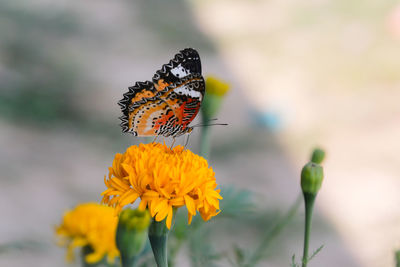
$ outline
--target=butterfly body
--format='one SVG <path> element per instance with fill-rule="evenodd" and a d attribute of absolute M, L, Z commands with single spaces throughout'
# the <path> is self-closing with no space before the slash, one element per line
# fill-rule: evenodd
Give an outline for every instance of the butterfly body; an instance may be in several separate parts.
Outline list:
<path fill-rule="evenodd" d="M 134 86 L 130 87 L 128 92 L 123 95 L 123 99 L 119 103 L 123 114 L 120 118 L 122 131 L 131 133 L 136 136 L 171 136 L 176 137 L 191 132 L 192 128 L 189 125 L 198 113 L 205 93 L 205 84 L 204 79 L 201 74 L 201 64 L 199 56 L 196 50 L 188 48 L 181 51 L 172 58 L 169 63 L 165 64 L 156 72 L 151 81 L 141 82 L 136 82 Z"/>

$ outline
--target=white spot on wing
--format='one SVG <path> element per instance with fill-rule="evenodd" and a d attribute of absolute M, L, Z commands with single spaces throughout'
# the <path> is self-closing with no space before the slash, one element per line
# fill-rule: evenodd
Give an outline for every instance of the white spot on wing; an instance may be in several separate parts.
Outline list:
<path fill-rule="evenodd" d="M 180 63 L 178 66 L 172 69 L 171 68 L 171 73 L 176 77 L 181 78 L 185 77 L 190 74 L 189 70 L 185 69 Z"/>
<path fill-rule="evenodd" d="M 181 86 L 174 89 L 174 92 L 178 94 L 179 95 L 184 95 L 188 96 L 192 98 L 199 98 L 201 101 L 202 96 L 200 92 L 198 91 L 193 90 L 189 88 L 185 85 L 183 86 Z"/>

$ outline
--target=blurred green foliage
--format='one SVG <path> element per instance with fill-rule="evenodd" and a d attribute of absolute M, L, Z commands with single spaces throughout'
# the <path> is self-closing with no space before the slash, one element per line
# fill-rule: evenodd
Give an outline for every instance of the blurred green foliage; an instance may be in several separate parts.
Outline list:
<path fill-rule="evenodd" d="M 0 6 L 0 88 L 0 115 L 11 120 L 16 120 L 23 123 L 35 123 L 46 124 L 77 120 L 82 114 L 74 103 L 79 79 L 79 65 L 65 53 L 63 43 L 73 36 L 79 35 L 79 21 L 73 13 L 67 10 L 52 12 L 41 10 L 13 1 L 1 1 Z"/>
<path fill-rule="evenodd" d="M 260 262 L 271 256 L 271 251 L 276 255 L 281 256 L 275 249 L 281 241 L 276 238 L 282 231 L 292 220 L 298 209 L 300 202 L 300 198 L 297 198 L 286 214 L 282 215 L 274 211 L 266 210 L 256 202 L 258 201 L 253 192 L 232 187 L 227 187 L 222 189 L 221 194 L 225 197 L 221 204 L 221 213 L 210 221 L 205 223 L 199 215 L 194 217 L 190 226 L 187 225 L 187 217 L 185 209 L 179 209 L 177 214 L 175 223 L 169 236 L 168 245 L 168 259 L 170 267 L 178 266 L 177 264 L 178 252 L 183 249 L 188 256 L 192 267 L 211 266 L 221 266 L 221 264 L 229 262 L 231 266 L 256 266 Z M 149 249 L 142 259 L 137 266 L 146 267 L 154 266 L 154 260 Z M 248 235 L 251 231 L 255 231 L 255 239 Z M 243 235 L 244 239 L 239 240 L 238 235 Z M 269 246 L 273 240 L 275 248 Z"/>

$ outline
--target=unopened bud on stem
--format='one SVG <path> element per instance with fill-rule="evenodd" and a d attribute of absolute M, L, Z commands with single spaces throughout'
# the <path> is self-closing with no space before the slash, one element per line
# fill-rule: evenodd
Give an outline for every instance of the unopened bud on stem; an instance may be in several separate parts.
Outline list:
<path fill-rule="evenodd" d="M 126 209 L 121 212 L 119 219 L 117 230 L 116 240 L 117 246 L 120 251 L 122 264 L 123 267 L 127 266 L 133 266 L 137 260 L 137 256 L 142 252 L 147 241 L 148 229 L 151 219 L 149 212 L 147 210 L 143 211 L 130 209 Z"/>
<path fill-rule="evenodd" d="M 311 161 L 318 164 L 321 164 L 325 157 L 325 153 L 324 150 L 320 149 L 321 148 L 318 148 L 314 149 L 314 150 L 312 154 Z"/>
<path fill-rule="evenodd" d="M 316 195 L 319 190 L 321 187 L 323 179 L 323 169 L 319 164 L 312 162 L 308 162 L 303 168 L 301 172 L 301 186 L 303 193 L 307 193 L 311 194 Z"/>

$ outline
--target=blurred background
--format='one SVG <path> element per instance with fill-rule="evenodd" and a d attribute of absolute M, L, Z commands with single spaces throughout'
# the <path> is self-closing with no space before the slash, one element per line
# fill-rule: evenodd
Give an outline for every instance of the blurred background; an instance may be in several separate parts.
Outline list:
<path fill-rule="evenodd" d="M 63 212 L 81 202 L 100 201 L 100 193 L 105 189 L 103 178 L 112 162 L 115 153 L 125 151 L 127 146 L 147 141 L 122 134 L 119 125 L 120 108 L 116 103 L 134 82 L 147 80 L 178 51 L 186 47 L 196 48 L 201 56 L 204 75 L 214 75 L 230 83 L 232 88 L 226 98 L 218 119 L 230 125 L 212 128 L 212 151 L 209 161 L 215 172 L 217 181 L 222 187 L 230 185 L 253 192 L 260 207 L 283 214 L 300 193 L 299 174 L 315 145 L 326 149 L 325 179 L 317 201 L 310 250 L 326 245 L 309 266 L 347 266 L 351 267 L 394 266 L 394 251 L 400 248 L 400 104 L 400 6 L 397 1 L 347 0 L 280 1 L 276 0 L 199 0 L 77 1 L 55 0 L 20 1 L 2 0 L 0 4 L 0 222 L 0 266 L 70 266 L 64 262 L 64 250 L 55 245 L 54 226 L 60 222 Z M 304 212 L 302 206 L 294 220 L 274 243 L 267 258 L 259 266 L 289 266 L 291 255 L 301 256 Z M 190 139 L 189 148 L 198 152 L 198 128 Z M 239 233 L 251 236 L 255 234 L 242 226 Z"/>

